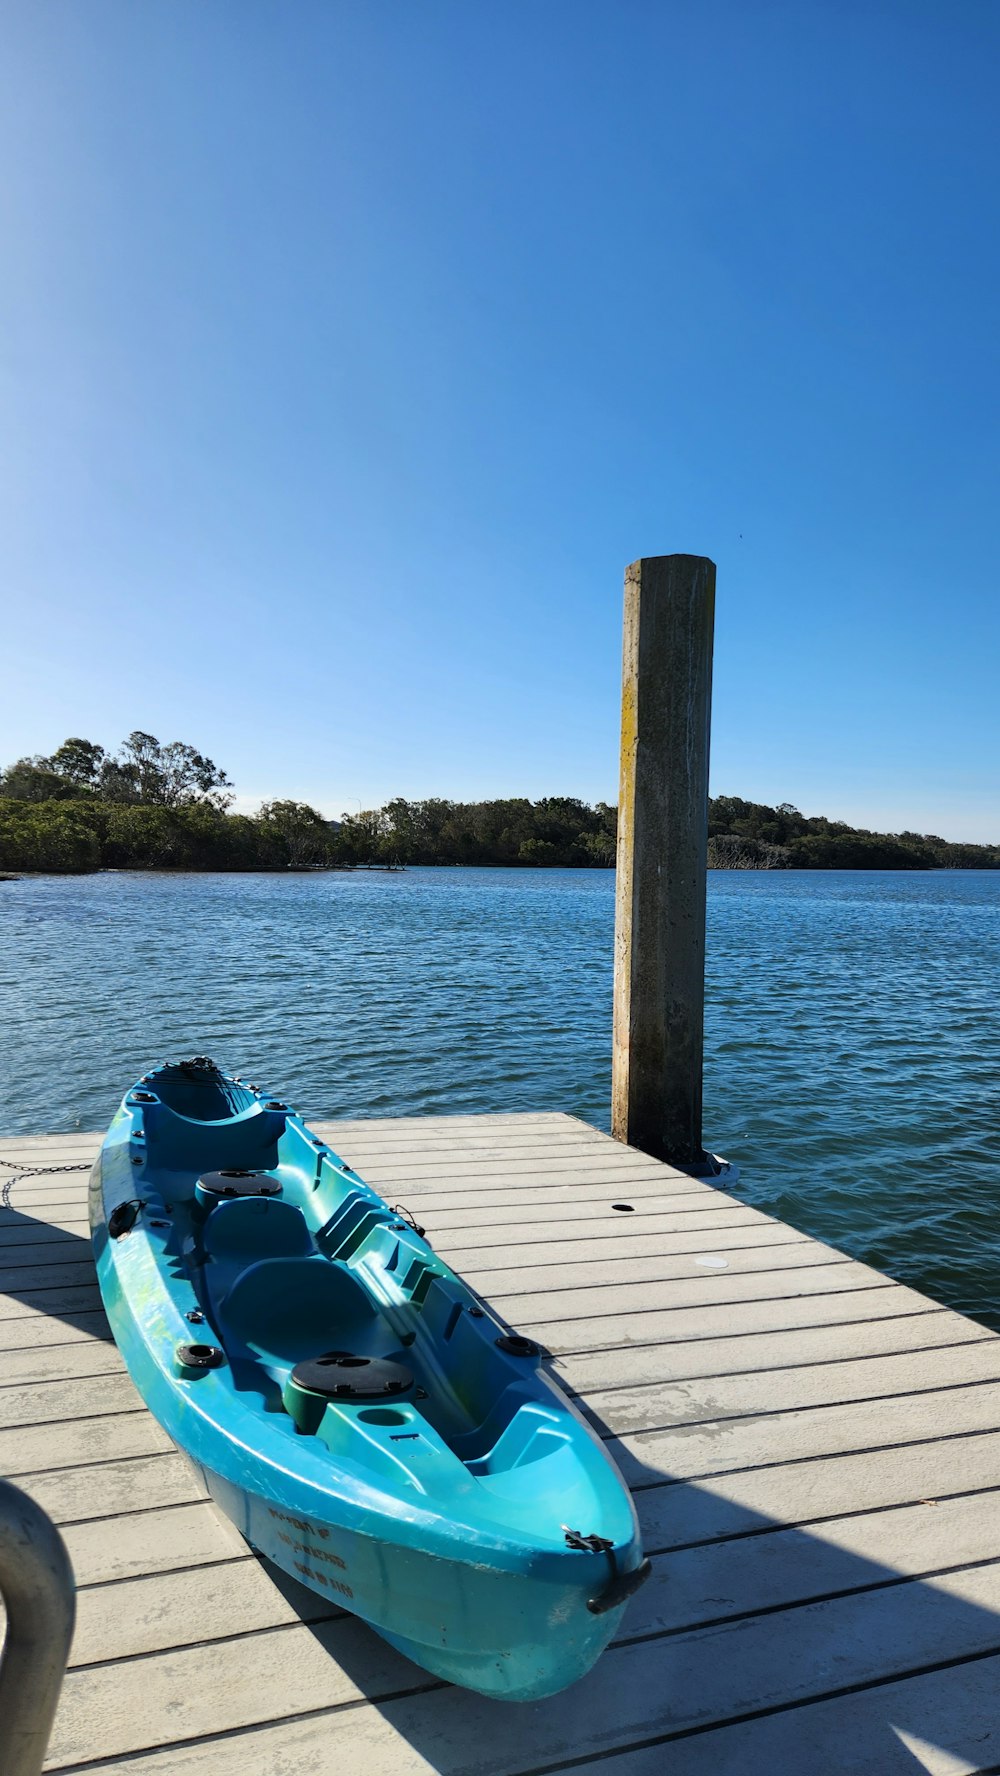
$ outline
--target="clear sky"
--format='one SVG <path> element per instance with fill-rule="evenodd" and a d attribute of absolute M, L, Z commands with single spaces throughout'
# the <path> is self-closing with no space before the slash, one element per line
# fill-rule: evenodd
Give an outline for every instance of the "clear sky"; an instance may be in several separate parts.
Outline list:
<path fill-rule="evenodd" d="M 988 0 L 27 0 L 0 4 L 0 390 L 0 583 L 3 589 L 0 761 L 82 734 L 110 746 L 135 727 L 194 743 L 228 769 L 247 808 L 266 795 L 301 796 L 335 815 L 391 796 L 616 795 L 622 572 L 633 557 L 677 550 L 711 555 L 719 564 L 712 788 L 881 827 L 1000 839 L 1000 522 L 998 518 L 1000 6 Z"/>

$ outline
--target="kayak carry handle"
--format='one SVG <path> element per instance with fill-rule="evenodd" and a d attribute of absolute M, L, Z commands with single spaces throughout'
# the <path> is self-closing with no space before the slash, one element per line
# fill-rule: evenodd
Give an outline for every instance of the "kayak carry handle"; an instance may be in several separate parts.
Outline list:
<path fill-rule="evenodd" d="M 584 1535 L 563 1524 L 567 1547 L 583 1551 L 604 1553 L 609 1561 L 611 1577 L 603 1591 L 588 1600 L 587 1607 L 590 1613 L 600 1615 L 623 1604 L 644 1584 L 651 1574 L 651 1561 L 645 1556 L 639 1566 L 627 1573 L 619 1572 L 613 1543 L 609 1539 L 596 1534 Z"/>
<path fill-rule="evenodd" d="M 133 1198 L 119 1204 L 113 1209 L 108 1218 L 107 1225 L 109 1236 L 116 1241 L 133 1228 L 141 1211 L 147 1206 L 144 1199 Z"/>
<path fill-rule="evenodd" d="M 627 1573 L 616 1572 L 614 1577 L 599 1595 L 588 1600 L 587 1607 L 590 1613 L 599 1615 L 617 1607 L 627 1601 L 646 1581 L 651 1575 L 651 1563 L 648 1557 L 644 1557 L 639 1566 Z"/>

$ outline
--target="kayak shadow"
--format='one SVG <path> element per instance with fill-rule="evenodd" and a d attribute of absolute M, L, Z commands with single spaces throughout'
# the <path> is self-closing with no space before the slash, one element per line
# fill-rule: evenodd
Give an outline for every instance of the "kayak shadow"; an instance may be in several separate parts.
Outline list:
<path fill-rule="evenodd" d="M 628 1775 L 733 1776 L 774 1769 L 784 1776 L 844 1776 L 861 1771 L 903 1776 L 934 1770 L 1000 1768 L 995 1698 L 1000 1677 L 1000 1433 L 987 1413 L 957 1419 L 959 1392 L 949 1391 L 938 1420 L 924 1413 L 920 1440 L 893 1446 L 887 1430 L 871 1447 L 781 1459 L 781 1434 L 755 1467 L 726 1468 L 725 1423 L 675 1424 L 664 1434 L 620 1433 L 579 1401 L 632 1486 L 653 1576 L 630 1603 L 609 1648 L 587 1676 L 560 1695 L 528 1703 L 503 1703 L 445 1684 L 411 1662 L 341 1607 L 261 1560 L 304 1643 L 300 1679 L 277 1725 L 247 1726 L 248 1768 L 276 1768 L 279 1756 L 256 1757 L 255 1740 L 271 1732 L 288 1768 L 321 1768 L 345 1706 L 350 1710 L 349 1755 L 359 1768 L 392 1768 L 401 1741 L 437 1776 L 502 1776 L 541 1770 L 584 1776 L 591 1763 L 623 1754 Z M 26 1311 L 107 1341 L 110 1337 L 98 1296 L 89 1239 L 9 1207 L 0 1211 L 0 1318 L 23 1326 Z M 692 1439 L 718 1433 L 718 1458 L 704 1458 L 711 1470 L 692 1478 Z M 191 1632 L 197 1636 L 197 1571 L 191 1573 Z"/>
<path fill-rule="evenodd" d="M 947 1458 L 952 1489 L 933 1499 L 907 1489 L 903 1449 L 892 1499 L 848 1512 L 844 1498 L 863 1499 L 857 1483 L 838 1499 L 834 1475 L 821 1487 L 814 1458 L 692 1480 L 651 1462 L 631 1462 L 629 1472 L 653 1576 L 630 1603 L 610 1645 L 589 1675 L 556 1697 L 510 1704 L 442 1683 L 393 1651 L 364 1623 L 345 1615 L 308 1620 L 310 1631 L 362 1707 L 352 1710 L 351 1743 L 359 1767 L 393 1768 L 393 1744 L 400 1739 L 438 1776 L 512 1776 L 513 1772 L 558 1770 L 584 1776 L 592 1761 L 624 1754 L 629 1776 L 731 1776 L 776 1769 L 784 1776 L 843 1776 L 863 1770 L 886 1776 L 916 1776 L 931 1769 L 997 1769 L 1000 1750 L 995 1701 L 1000 1668 L 1000 1489 L 971 1432 L 968 1451 Z M 315 1721 L 287 1719 L 288 1746 L 302 1758 L 333 1724 L 323 1705 Z M 316 1600 L 268 1568 L 283 1594 L 315 1613 Z"/>
<path fill-rule="evenodd" d="M 11 1205 L 0 1208 L 0 1320 L 22 1320 L 28 1315 L 40 1315 L 107 1342 L 114 1342 L 100 1299 L 90 1237 L 56 1227 Z M 0 1324 L 0 1348 L 5 1343 Z"/>

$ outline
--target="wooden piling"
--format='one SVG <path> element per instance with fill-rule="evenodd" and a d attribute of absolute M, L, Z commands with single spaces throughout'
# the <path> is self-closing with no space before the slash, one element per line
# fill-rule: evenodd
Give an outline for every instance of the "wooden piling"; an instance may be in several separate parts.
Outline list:
<path fill-rule="evenodd" d="M 681 1167 L 703 1170 L 708 1163 L 702 1145 L 702 1085 L 707 822 L 715 566 L 708 558 L 679 554 L 636 560 L 625 577 L 621 760 L 617 861 L 612 1129 L 616 1138 Z"/>

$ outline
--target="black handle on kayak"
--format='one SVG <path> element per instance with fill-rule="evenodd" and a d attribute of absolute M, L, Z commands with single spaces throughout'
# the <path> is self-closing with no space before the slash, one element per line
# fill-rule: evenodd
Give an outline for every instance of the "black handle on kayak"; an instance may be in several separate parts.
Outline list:
<path fill-rule="evenodd" d="M 587 1607 L 590 1612 L 596 1615 L 602 1614 L 619 1606 L 634 1594 L 650 1576 L 652 1568 L 648 1557 L 644 1557 L 639 1566 L 627 1573 L 617 1572 L 605 1588 L 599 1595 L 588 1600 Z"/>

